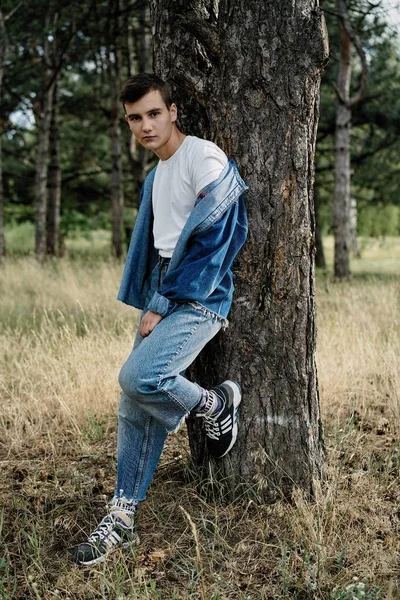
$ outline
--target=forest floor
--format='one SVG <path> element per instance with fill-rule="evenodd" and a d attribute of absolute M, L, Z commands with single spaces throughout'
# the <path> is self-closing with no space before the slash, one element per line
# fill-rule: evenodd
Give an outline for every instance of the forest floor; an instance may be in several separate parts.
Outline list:
<path fill-rule="evenodd" d="M 1 400 L 0 489 L 0 600 L 100 599 L 125 600 L 273 600 L 284 599 L 339 600 L 400 598 L 400 451 L 399 447 L 400 333 L 400 238 L 383 241 L 362 240 L 362 258 L 352 261 L 353 278 L 344 284 L 333 283 L 331 271 L 317 273 L 318 372 L 326 446 L 325 481 L 312 504 L 296 492 L 292 501 L 267 506 L 259 503 L 253 490 L 233 503 L 223 503 L 217 498 L 204 500 L 198 491 L 195 469 L 191 466 L 186 434 L 183 429 L 169 439 L 147 501 L 141 506 L 139 520 L 140 545 L 127 554 L 116 553 L 107 562 L 89 569 L 70 564 L 67 551 L 93 529 L 104 514 L 106 500 L 112 495 L 115 477 L 116 417 L 118 398 L 117 371 L 130 350 L 137 321 L 137 312 L 115 301 L 122 266 L 108 262 L 66 259 L 40 267 L 31 258 L 9 259 L 0 271 L 0 396 Z M 326 240 L 328 263 L 332 260 L 332 240 Z"/>

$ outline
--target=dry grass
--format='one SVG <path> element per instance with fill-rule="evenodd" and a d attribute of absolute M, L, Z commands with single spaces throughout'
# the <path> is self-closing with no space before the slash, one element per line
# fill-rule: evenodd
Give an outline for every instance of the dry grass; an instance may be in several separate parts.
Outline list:
<path fill-rule="evenodd" d="M 130 555 L 121 555 L 94 569 L 80 569 L 68 564 L 67 548 L 82 539 L 82 526 L 88 533 L 103 515 L 105 497 L 112 493 L 115 473 L 116 411 L 118 397 L 117 372 L 130 348 L 138 314 L 114 300 L 122 268 L 109 263 L 82 265 L 66 262 L 41 268 L 28 259 L 8 263 L 0 273 L 0 355 L 2 362 L 0 380 L 2 437 L 0 494 L 2 510 L 0 523 L 3 557 L 0 561 L 0 599 L 155 599 L 248 600 L 303 599 L 338 600 L 399 598 L 400 468 L 399 435 L 400 279 L 393 268 L 392 254 L 400 249 L 399 240 L 391 240 L 391 247 L 370 245 L 354 268 L 358 275 L 343 285 L 334 284 L 328 275 L 318 278 L 318 367 L 327 450 L 327 480 L 313 505 L 296 493 L 292 504 L 258 505 L 250 495 L 227 507 L 199 497 L 189 459 L 185 432 L 170 438 L 149 497 L 140 512 L 141 545 Z"/>

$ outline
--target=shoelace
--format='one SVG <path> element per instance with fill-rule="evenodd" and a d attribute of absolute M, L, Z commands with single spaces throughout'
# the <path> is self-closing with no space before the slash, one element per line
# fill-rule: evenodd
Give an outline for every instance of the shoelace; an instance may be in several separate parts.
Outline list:
<path fill-rule="evenodd" d="M 138 505 L 137 501 L 129 500 L 124 500 L 121 498 L 116 499 L 114 498 L 109 504 L 109 508 L 111 512 L 114 510 L 122 510 L 127 512 L 128 513 L 134 513 L 136 510 Z"/>
<path fill-rule="evenodd" d="M 111 532 L 117 520 L 110 514 L 105 517 L 94 532 L 91 535 L 88 539 L 88 542 L 96 544 L 98 540 L 99 541 L 106 539 Z"/>
<path fill-rule="evenodd" d="M 102 541 L 107 539 L 111 540 L 112 544 L 117 544 L 118 542 L 111 534 L 116 524 L 119 525 L 118 521 L 118 517 L 111 512 L 104 518 L 96 529 L 91 535 L 88 539 L 88 542 L 95 544 L 99 541 Z M 133 510 L 129 510 L 125 509 L 127 513 L 130 513 L 130 516 L 134 517 L 135 511 Z M 113 508 L 122 509 L 122 504 L 121 502 Z M 132 508 L 132 504 L 130 507 Z"/>
<path fill-rule="evenodd" d="M 204 417 L 204 424 L 206 432 L 206 435 L 210 438 L 216 440 L 218 440 L 220 436 L 220 429 L 219 424 L 215 418 L 211 417 Z"/>

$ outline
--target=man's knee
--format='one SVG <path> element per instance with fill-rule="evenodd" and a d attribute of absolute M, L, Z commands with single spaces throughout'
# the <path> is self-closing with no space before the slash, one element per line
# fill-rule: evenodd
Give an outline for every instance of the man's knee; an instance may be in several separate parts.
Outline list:
<path fill-rule="evenodd" d="M 158 387 L 158 379 L 155 374 L 151 373 L 147 367 L 148 365 L 132 356 L 125 362 L 119 373 L 119 384 L 127 396 L 133 397 L 146 395 L 157 392 Z"/>

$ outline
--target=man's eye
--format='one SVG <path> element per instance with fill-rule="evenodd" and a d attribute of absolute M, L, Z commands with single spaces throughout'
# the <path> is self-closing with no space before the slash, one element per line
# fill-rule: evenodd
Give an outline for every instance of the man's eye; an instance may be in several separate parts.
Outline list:
<path fill-rule="evenodd" d="M 159 112 L 154 112 L 150 113 L 150 116 L 155 117 L 159 115 Z"/>
<path fill-rule="evenodd" d="M 130 119 L 130 121 L 134 121 L 134 122 L 139 120 L 139 117 L 135 116 L 131 116 Z"/>

